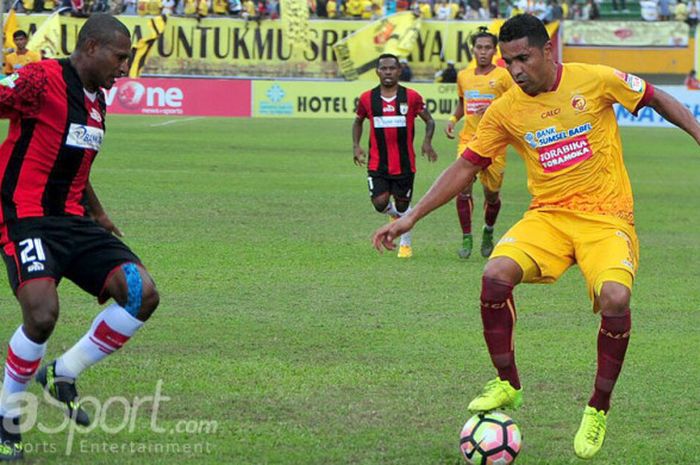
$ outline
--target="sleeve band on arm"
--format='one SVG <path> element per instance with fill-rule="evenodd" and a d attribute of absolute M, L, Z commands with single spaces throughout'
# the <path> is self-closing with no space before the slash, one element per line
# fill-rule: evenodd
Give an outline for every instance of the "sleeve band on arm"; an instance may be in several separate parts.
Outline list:
<path fill-rule="evenodd" d="M 491 158 L 482 157 L 479 154 L 468 148 L 462 153 L 461 157 L 475 165 L 476 165 L 483 169 L 487 168 L 491 163 Z"/>

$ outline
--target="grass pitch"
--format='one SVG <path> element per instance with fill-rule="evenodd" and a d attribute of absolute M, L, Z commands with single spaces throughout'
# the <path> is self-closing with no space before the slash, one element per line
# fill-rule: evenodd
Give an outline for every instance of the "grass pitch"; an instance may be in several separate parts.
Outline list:
<path fill-rule="evenodd" d="M 161 306 L 148 324 L 121 352 L 86 372 L 79 381 L 80 392 L 101 407 L 98 425 L 89 433 L 62 427 L 62 412 L 40 401 L 37 421 L 58 431 L 25 433 L 28 464 L 270 464 L 457 465 L 463 463 L 458 447 L 459 431 L 469 416 L 465 406 L 494 373 L 482 338 L 478 301 L 483 258 L 457 259 L 460 233 L 453 204 L 444 207 L 419 223 L 414 233 L 414 258 L 403 262 L 391 254 L 378 255 L 370 246 L 371 232 L 386 220 L 371 209 L 364 170 L 352 165 L 351 121 L 111 117 L 104 148 L 94 165 L 92 182 L 108 212 L 156 279 L 162 295 Z M 635 192 L 642 261 L 633 297 L 633 332 L 626 363 L 613 399 L 607 441 L 594 463 L 628 465 L 697 463 L 700 328 L 697 250 L 700 243 L 700 162 L 698 147 L 680 130 L 624 129 L 625 156 Z M 571 443 L 593 383 L 598 316 L 593 316 L 580 272 L 574 267 L 554 286 L 519 286 L 515 295 L 519 316 L 516 337 L 518 362 L 525 391 L 525 407 L 512 414 L 524 434 L 524 446 L 517 464 L 577 464 Z M 83 334 L 100 307 L 68 281 L 61 284 L 61 318 L 49 345 L 47 360 L 57 356 Z M 522 161 L 516 155 L 509 158 L 497 236 L 520 217 L 528 203 Z M 444 137 L 439 123 L 434 142 L 440 156 L 436 164 L 418 161 L 416 200 L 454 158 L 455 144 Z M 17 303 L 2 282 L 0 340 L 7 341 L 21 320 Z M 475 231 L 482 225 L 481 194 L 476 190 Z M 158 391 L 164 398 L 156 408 L 150 399 Z M 417 145 L 424 129 L 419 122 Z"/>

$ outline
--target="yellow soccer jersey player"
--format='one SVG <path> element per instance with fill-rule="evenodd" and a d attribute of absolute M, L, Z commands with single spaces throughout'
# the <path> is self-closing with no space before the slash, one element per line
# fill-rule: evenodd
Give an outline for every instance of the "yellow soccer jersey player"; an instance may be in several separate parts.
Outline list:
<path fill-rule="evenodd" d="M 467 409 L 476 412 L 519 407 L 523 402 L 523 392 L 515 359 L 514 328 L 517 315 L 512 289 L 522 282 L 552 282 L 574 264 L 578 264 L 586 281 L 595 307 L 600 310 L 600 325 L 596 337 L 597 365 L 592 395 L 583 410 L 583 417 L 573 442 L 574 454 L 585 459 L 593 457 L 602 447 L 606 434 L 611 395 L 622 368 L 632 328 L 630 306 L 632 283 L 638 260 L 638 246 L 634 226 L 633 203 L 630 183 L 623 161 L 622 146 L 613 107 L 616 102 L 635 113 L 641 106 L 648 106 L 693 137 L 695 144 L 700 145 L 700 126 L 688 109 L 667 93 L 653 88 L 640 78 L 605 66 L 581 64 L 556 64 L 553 59 L 553 45 L 542 22 L 532 15 L 518 15 L 506 21 L 499 31 L 499 47 L 516 85 L 489 106 L 464 154 L 447 169 L 408 215 L 376 231 L 373 240 L 375 247 L 393 249 L 393 239 L 410 230 L 418 220 L 448 201 L 468 184 L 476 171 L 487 166 L 495 155 L 510 143 L 525 161 L 532 202 L 529 211 L 499 241 L 484 270 L 481 291 L 481 314 L 485 341 L 497 375 L 469 405 Z"/>
<path fill-rule="evenodd" d="M 455 123 L 463 118 L 465 123 L 459 136 L 457 151 L 458 157 L 462 154 L 476 131 L 478 124 L 489 105 L 512 86 L 513 82 L 508 71 L 493 64 L 497 42 L 496 36 L 488 32 L 487 27 L 482 27 L 477 34 L 471 37 L 472 49 L 476 64 L 472 67 L 462 70 L 457 76 L 457 88 L 459 105 L 447 124 L 445 131 L 448 138 L 454 138 Z M 481 255 L 488 258 L 493 250 L 494 244 L 493 239 L 495 223 L 499 212 L 501 203 L 499 194 L 503 180 L 505 168 L 505 147 L 497 153 L 494 152 L 491 164 L 478 175 L 483 186 L 484 196 L 484 227 L 482 232 Z M 456 198 L 456 209 L 462 233 L 462 245 L 458 252 L 459 257 L 465 259 L 470 257 L 473 245 L 472 230 L 472 215 L 473 207 L 472 186 L 471 182 Z"/>

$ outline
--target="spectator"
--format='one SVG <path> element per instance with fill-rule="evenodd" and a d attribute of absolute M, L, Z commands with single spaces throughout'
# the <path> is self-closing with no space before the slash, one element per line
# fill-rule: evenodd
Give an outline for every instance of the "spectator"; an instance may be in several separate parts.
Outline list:
<path fill-rule="evenodd" d="M 420 17 L 424 19 L 431 19 L 432 17 L 431 3 L 427 0 L 420 0 L 418 8 L 420 13 Z"/>
<path fill-rule="evenodd" d="M 338 5 L 336 1 L 337 0 L 328 0 L 326 7 L 328 18 L 334 19 L 338 17 Z"/>
<path fill-rule="evenodd" d="M 688 90 L 700 90 L 700 82 L 696 77 L 696 72 L 694 69 L 690 71 L 688 75 L 685 79 L 684 84 Z"/>
<path fill-rule="evenodd" d="M 242 7 L 241 0 L 229 0 L 228 2 L 228 6 L 229 14 L 233 16 L 238 16 L 240 15 L 242 11 Z M 178 3 L 182 3 L 182 0 L 181 1 Z"/>
<path fill-rule="evenodd" d="M 559 5 L 557 0 L 550 0 L 548 5 L 547 16 L 548 21 L 559 21 L 564 19 L 564 12 L 562 6 Z"/>
<path fill-rule="evenodd" d="M 455 68 L 455 62 L 451 60 L 447 60 L 447 67 L 443 70 L 437 72 L 435 77 L 437 82 L 448 83 L 457 83 L 457 71 Z"/>
<path fill-rule="evenodd" d="M 694 1 L 691 1 L 689 6 L 688 17 L 686 23 L 692 28 L 696 27 L 699 21 L 698 2 Z"/>
<path fill-rule="evenodd" d="M 175 0 L 162 0 L 161 3 L 161 14 L 169 16 L 173 14 L 176 4 Z"/>
<path fill-rule="evenodd" d="M 489 0 L 489 12 L 490 18 L 499 18 L 500 16 L 499 5 L 499 1 L 497 0 Z"/>
<path fill-rule="evenodd" d="M 404 58 L 405 59 L 400 59 L 401 73 L 400 71 L 399 81 L 408 82 L 412 81 L 412 71 L 407 60 Z"/>
<path fill-rule="evenodd" d="M 386 10 L 386 14 L 389 15 L 393 14 L 397 12 L 397 1 L 395 0 L 387 0 L 385 4 Z"/>
<path fill-rule="evenodd" d="M 123 14 L 130 15 L 136 15 L 137 13 L 137 0 L 124 0 L 124 4 L 123 2 L 124 7 Z"/>
<path fill-rule="evenodd" d="M 671 19 L 670 0 L 657 0 L 657 4 L 659 12 L 659 19 L 662 21 L 667 21 Z"/>
<path fill-rule="evenodd" d="M 397 11 L 408 11 L 410 8 L 411 1 L 407 0 L 396 0 L 396 7 Z"/>
<path fill-rule="evenodd" d="M 626 6 L 625 0 L 620 0 L 619 6 L 623 12 L 627 12 L 629 11 Z M 616 0 L 612 0 L 613 10 L 615 11 L 619 11 L 620 8 L 618 8 L 618 1 Z"/>
<path fill-rule="evenodd" d="M 26 48 L 28 37 L 25 31 L 21 30 L 18 30 L 13 33 L 13 40 L 16 47 L 14 52 L 5 56 L 4 73 L 9 75 L 26 65 L 30 63 L 41 61 L 41 56 L 38 52 L 32 51 Z"/>
<path fill-rule="evenodd" d="M 583 10 L 584 14 L 584 18 L 582 19 L 594 20 L 598 19 L 600 16 L 599 8 L 595 0 L 588 0 Z"/>
<path fill-rule="evenodd" d="M 678 0 L 678 1 L 674 10 L 674 16 L 676 21 L 685 22 L 687 21 L 688 15 L 689 13 L 687 5 L 682 0 Z"/>

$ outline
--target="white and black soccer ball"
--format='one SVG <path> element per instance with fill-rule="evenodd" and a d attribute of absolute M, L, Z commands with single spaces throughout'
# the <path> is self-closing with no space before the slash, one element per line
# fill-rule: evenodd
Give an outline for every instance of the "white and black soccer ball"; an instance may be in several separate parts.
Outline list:
<path fill-rule="evenodd" d="M 515 459 L 521 448 L 522 438 L 519 427 L 508 415 L 498 412 L 476 414 L 468 420 L 461 431 L 460 448 L 467 462 L 472 465 L 510 465 Z"/>

